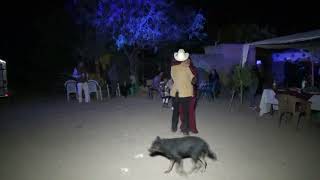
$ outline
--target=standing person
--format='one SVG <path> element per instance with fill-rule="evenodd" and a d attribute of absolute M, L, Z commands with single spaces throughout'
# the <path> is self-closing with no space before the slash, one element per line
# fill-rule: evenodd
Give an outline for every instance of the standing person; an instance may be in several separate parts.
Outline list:
<path fill-rule="evenodd" d="M 135 95 L 136 91 L 137 91 L 138 87 L 137 81 L 135 75 L 131 74 L 129 78 L 130 84 L 130 93 L 131 95 Z"/>
<path fill-rule="evenodd" d="M 84 91 L 85 98 L 85 102 L 88 103 L 90 102 L 90 98 L 88 86 L 88 74 L 87 69 L 84 64 L 84 62 L 80 61 L 77 66 L 77 67 L 74 68 L 72 76 L 77 80 L 77 85 L 78 97 L 79 103 L 82 103 L 82 91 Z"/>
<path fill-rule="evenodd" d="M 249 87 L 250 108 L 255 109 L 256 109 L 256 103 L 255 105 L 256 98 L 259 82 L 259 80 L 258 69 L 256 65 L 254 65 L 251 70 L 251 83 Z"/>
<path fill-rule="evenodd" d="M 119 70 L 119 81 L 120 95 L 126 98 L 129 94 L 130 86 L 131 85 L 130 82 L 130 76 L 129 69 L 124 67 L 120 69 Z"/>
<path fill-rule="evenodd" d="M 196 125 L 196 119 L 195 112 L 197 100 L 197 83 L 195 82 L 194 81 L 193 86 L 194 92 L 190 103 L 189 110 L 189 123 L 190 131 L 195 134 L 199 133 L 198 132 Z M 190 63 L 189 67 L 191 71 L 196 78 L 197 80 L 197 75 L 198 75 L 196 67 L 193 64 L 191 60 Z M 180 119 L 182 123 L 183 116 L 183 112 L 181 104 L 179 108 L 179 113 L 181 114 Z M 180 126 L 180 129 L 182 129 L 182 126 Z"/>
<path fill-rule="evenodd" d="M 130 84 L 127 83 L 127 81 L 124 81 L 124 82 L 120 84 L 120 93 L 123 97 L 127 98 L 127 97 L 129 94 L 130 88 Z"/>
<path fill-rule="evenodd" d="M 111 97 L 115 97 L 116 96 L 117 86 L 119 80 L 118 73 L 118 69 L 116 63 L 112 63 L 110 68 L 108 72 L 109 79 L 111 84 Z"/>
<path fill-rule="evenodd" d="M 171 88 L 172 90 L 173 80 L 171 79 L 169 79 L 166 83 L 164 87 L 164 92 L 163 103 L 163 107 L 169 107 L 170 94 Z"/>
<path fill-rule="evenodd" d="M 189 135 L 190 128 L 189 125 L 189 110 L 190 104 L 193 94 L 193 87 L 192 82 L 195 82 L 195 77 L 189 68 L 190 64 L 189 53 L 186 53 L 183 49 L 179 49 L 179 51 L 174 54 L 174 59 L 182 63 L 175 65 L 171 66 L 171 75 L 173 82 L 172 89 L 170 94 L 173 98 L 173 104 L 172 125 L 171 130 L 176 133 L 179 117 L 179 107 L 181 104 L 183 113 L 182 126 L 182 131 L 184 135 Z"/>
<path fill-rule="evenodd" d="M 219 92 L 219 86 L 220 78 L 218 72 L 217 73 L 216 69 L 213 69 L 210 73 L 208 77 L 209 81 L 210 85 L 211 83 L 212 89 L 212 96 L 213 98 L 216 97 L 216 96 Z"/>

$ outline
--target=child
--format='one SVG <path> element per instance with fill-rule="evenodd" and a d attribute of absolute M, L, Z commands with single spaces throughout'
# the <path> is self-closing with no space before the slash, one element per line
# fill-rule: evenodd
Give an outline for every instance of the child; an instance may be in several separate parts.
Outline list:
<path fill-rule="evenodd" d="M 171 79 L 167 81 L 164 87 L 164 94 L 162 99 L 163 103 L 163 107 L 169 107 L 170 94 L 170 90 L 171 90 L 173 84 L 173 80 Z"/>
<path fill-rule="evenodd" d="M 167 80 L 165 79 L 161 81 L 159 85 L 159 90 L 160 96 L 162 99 L 162 103 L 164 103 L 165 94 L 165 90 L 166 86 L 165 88 Z"/>

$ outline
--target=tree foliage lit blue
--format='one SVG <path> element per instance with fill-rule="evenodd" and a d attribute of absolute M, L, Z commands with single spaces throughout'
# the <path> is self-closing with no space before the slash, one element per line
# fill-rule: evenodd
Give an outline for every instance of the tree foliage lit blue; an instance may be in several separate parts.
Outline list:
<path fill-rule="evenodd" d="M 155 46 L 164 41 L 176 41 L 195 38 L 200 39 L 205 37 L 203 30 L 205 21 L 205 17 L 199 12 L 179 12 L 179 7 L 174 7 L 174 4 L 164 0 L 98 0 L 89 5 L 85 1 L 77 0 L 73 0 L 73 4 L 78 13 L 77 22 L 80 23 L 88 24 L 96 28 L 98 33 L 103 33 L 110 36 L 114 41 L 116 46 L 120 49 L 126 45 L 131 46 L 143 47 L 142 48 Z"/>
<path fill-rule="evenodd" d="M 206 35 L 203 31 L 205 22 L 205 18 L 201 12 L 197 12 L 193 10 L 183 11 L 184 7 L 178 7 L 173 3 L 167 0 L 98 0 L 94 1 L 86 0 L 72 0 L 72 5 L 75 16 L 75 18 L 79 24 L 84 24 L 94 28 L 98 36 L 110 38 L 118 50 L 124 50 L 128 52 L 127 55 L 132 54 L 137 49 L 141 49 L 156 48 L 167 42 L 177 42 L 185 40 L 195 39 L 202 40 Z"/>

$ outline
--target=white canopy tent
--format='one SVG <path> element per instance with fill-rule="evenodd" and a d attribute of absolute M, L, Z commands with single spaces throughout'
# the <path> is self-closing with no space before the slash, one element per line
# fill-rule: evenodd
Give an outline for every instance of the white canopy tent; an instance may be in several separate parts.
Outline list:
<path fill-rule="evenodd" d="M 243 67 L 247 61 L 248 54 L 250 46 L 254 47 L 258 47 L 268 49 L 273 49 L 294 48 L 298 48 L 296 47 L 304 48 L 309 49 L 307 48 L 313 47 L 318 44 L 320 47 L 319 42 L 313 41 L 315 40 L 319 40 L 320 38 L 320 28 L 319 30 L 309 31 L 310 32 L 299 33 L 291 35 L 274 38 L 255 42 L 244 44 L 243 47 L 242 61 L 241 63 Z"/>
<path fill-rule="evenodd" d="M 250 43 L 244 44 L 242 50 L 242 59 L 241 63 L 242 67 L 247 63 L 248 57 L 249 49 L 253 47 L 253 48 L 257 47 L 267 49 L 277 49 L 294 48 L 298 48 L 307 49 L 313 51 L 316 47 L 319 48 L 320 46 L 320 29 L 316 30 L 302 33 L 299 33 L 291 35 L 274 38 L 269 39 Z M 314 81 L 313 62 L 314 60 L 318 60 L 317 58 L 313 58 L 311 59 L 312 65 L 312 85 L 314 85 Z"/>

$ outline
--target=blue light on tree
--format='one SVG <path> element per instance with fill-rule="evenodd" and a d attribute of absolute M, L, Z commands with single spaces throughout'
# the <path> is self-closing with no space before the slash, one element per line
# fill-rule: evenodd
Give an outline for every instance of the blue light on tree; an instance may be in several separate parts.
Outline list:
<path fill-rule="evenodd" d="M 126 44 L 126 40 L 124 36 L 121 34 L 120 34 L 116 40 L 116 45 L 118 49 L 120 49 Z"/>
<path fill-rule="evenodd" d="M 95 29 L 97 35 L 102 35 L 107 38 L 111 39 L 115 47 L 119 50 L 123 50 L 128 57 L 132 69 L 134 69 L 135 63 L 135 57 L 140 49 L 155 49 L 160 46 L 165 42 L 177 42 L 182 40 L 195 39 L 201 40 L 205 37 L 205 33 L 203 33 L 205 18 L 200 12 L 193 11 L 189 12 L 184 12 L 168 0 L 97 0 L 93 1 L 87 0 L 78 0 L 73 2 L 73 14 L 76 14 L 77 21 Z"/>

